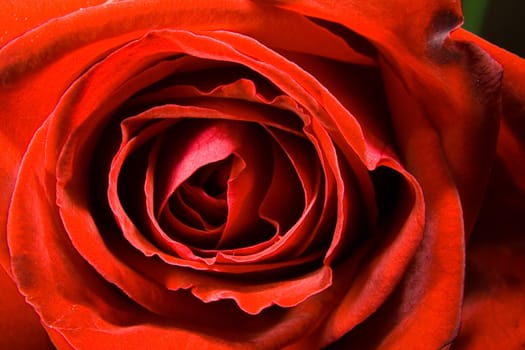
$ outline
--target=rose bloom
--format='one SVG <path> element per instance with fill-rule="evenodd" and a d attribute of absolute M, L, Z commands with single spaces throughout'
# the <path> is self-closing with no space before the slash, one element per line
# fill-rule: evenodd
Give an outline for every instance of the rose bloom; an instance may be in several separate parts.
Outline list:
<path fill-rule="evenodd" d="M 521 349 L 525 344 L 525 61 L 461 29 L 461 3 L 452 0 L 274 1 L 226 0 L 222 1 L 156 0 L 117 1 L 77 0 L 53 1 L 2 1 L 0 40 L 1 196 L 1 348 L 10 349 L 302 349 Z"/>

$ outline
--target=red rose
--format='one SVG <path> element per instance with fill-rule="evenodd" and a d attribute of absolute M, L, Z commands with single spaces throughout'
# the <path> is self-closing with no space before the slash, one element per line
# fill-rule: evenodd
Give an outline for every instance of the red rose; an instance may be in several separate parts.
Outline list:
<path fill-rule="evenodd" d="M 2 224 L 6 235 L 0 248 L 3 275 L 2 327 L 3 347 L 44 347 L 71 348 L 206 348 L 315 349 L 324 347 L 366 349 L 517 348 L 525 343 L 524 283 L 525 243 L 522 233 L 525 204 L 524 149 L 525 131 L 525 61 L 485 42 L 461 29 L 460 3 L 456 1 L 378 1 L 345 2 L 311 1 L 201 1 L 147 1 L 69 2 L 59 5 L 3 3 L 0 60 L 2 206 Z"/>

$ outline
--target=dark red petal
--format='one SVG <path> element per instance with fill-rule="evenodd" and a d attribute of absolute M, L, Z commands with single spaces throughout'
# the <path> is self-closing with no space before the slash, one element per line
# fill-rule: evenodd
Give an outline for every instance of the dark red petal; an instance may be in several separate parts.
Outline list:
<path fill-rule="evenodd" d="M 283 149 L 283 145 L 275 135 L 278 131 L 272 131 L 265 127 L 265 132 L 272 136 L 271 144 L 272 148 L 273 169 L 273 173 L 271 177 L 271 182 L 266 192 L 259 208 L 259 215 L 273 225 L 278 235 L 284 235 L 297 221 L 305 207 L 305 202 L 309 201 L 311 188 L 303 188 L 303 184 L 301 178 L 304 174 L 293 167 L 296 161 L 288 156 L 286 149 Z M 317 165 L 315 154 L 312 153 L 310 163 Z M 303 153 L 308 153 L 309 149 L 306 141 L 302 149 Z M 307 176 L 315 176 L 315 171 L 312 172 Z M 286 137 L 294 137 L 290 134 L 286 133 Z"/>
<path fill-rule="evenodd" d="M 486 200 L 478 223 L 469 240 L 467 247 L 466 280 L 461 331 L 452 349 L 502 348 L 517 349 L 525 345 L 525 300 L 523 296 L 525 285 L 525 237 L 523 233 L 525 206 L 525 188 L 520 188 L 504 163 L 498 160 L 493 171 Z"/>
<path fill-rule="evenodd" d="M 258 72 L 272 82 L 286 94 L 295 100 L 307 113 L 298 113 L 308 125 L 311 117 L 315 116 L 324 127 L 345 130 L 344 138 L 347 143 L 367 167 L 373 168 L 377 161 L 375 150 L 367 149 L 361 128 L 354 117 L 339 103 L 335 97 L 312 76 L 299 67 L 268 50 L 249 38 L 234 33 L 220 32 L 210 33 L 210 37 L 218 41 L 213 40 L 207 45 L 218 45 L 217 49 L 229 53 L 235 61 L 245 65 Z M 195 45 L 196 53 L 204 49 L 201 45 L 205 42 L 200 42 Z M 261 61 L 255 61 L 249 54 L 259 56 Z M 223 42 L 229 44 L 224 46 Z M 235 45 L 234 48 L 228 45 Z"/>
<path fill-rule="evenodd" d="M 326 253 L 325 259 L 325 263 L 330 264 L 334 259 L 334 255 L 342 249 L 343 244 L 346 240 L 351 241 L 356 238 L 356 229 L 360 223 L 360 209 L 356 202 L 360 202 L 355 189 L 355 183 L 347 168 L 344 167 L 340 161 L 338 153 L 326 130 L 322 128 L 317 119 L 312 119 L 312 130 L 315 135 L 318 142 L 319 152 L 322 152 L 325 171 L 330 170 L 331 174 L 324 176 L 328 179 L 333 178 L 336 199 L 332 199 L 337 203 L 337 210 L 335 226 L 330 234 L 332 235 L 330 245 Z M 331 192 L 330 189 L 326 190 Z"/>
<path fill-rule="evenodd" d="M 347 333 L 352 339 L 349 344 L 358 340 L 362 337 L 352 337 L 354 327 L 366 320 L 385 302 L 404 275 L 424 235 L 425 207 L 421 190 L 413 177 L 391 160 L 384 160 L 384 166 L 391 167 L 402 174 L 404 179 L 401 183 L 401 189 L 394 213 L 391 219 L 377 228 L 376 238 L 371 240 L 355 253 L 358 268 L 342 264 L 339 269 L 334 270 L 334 288 L 332 297 L 336 308 L 323 323 L 321 336 L 319 340 L 324 344 L 335 341 Z M 401 321 L 387 313 L 378 319 L 389 324 Z M 380 341 L 384 339 L 386 337 L 366 337 L 365 340 Z"/>
<path fill-rule="evenodd" d="M 450 343 L 455 336 L 459 327 L 464 271 L 464 238 L 463 213 L 457 191 L 448 171 L 447 161 L 440 146 L 440 138 L 428 124 L 424 112 L 419 109 L 413 96 L 406 92 L 396 74 L 392 72 L 386 74 L 385 80 L 388 85 L 396 130 L 399 134 L 400 146 L 404 151 L 406 168 L 411 172 L 421 187 L 425 209 L 425 222 L 422 240 L 398 287 L 397 291 L 378 313 L 353 334 L 349 334 L 348 341 L 363 340 L 363 346 L 379 346 L 379 343 L 387 348 L 393 348 L 401 344 L 409 345 L 420 340 L 415 335 L 424 333 L 428 336 L 420 341 L 433 348 L 439 348 Z M 377 337 L 376 341 L 365 335 L 374 330 L 380 329 L 381 337 Z M 411 123 L 406 122 L 406 115 L 411 115 Z M 433 325 L 431 329 L 427 328 L 429 324 Z"/>
<path fill-rule="evenodd" d="M 167 250 L 181 257 L 192 260 L 196 258 L 192 252 L 186 245 L 170 239 L 155 220 L 150 220 L 154 215 L 148 212 L 146 197 L 151 199 L 153 192 L 147 186 L 151 184 L 147 180 L 147 162 L 150 157 L 146 155 L 138 159 L 132 157 L 144 144 L 173 124 L 174 120 L 165 120 L 161 122 L 152 124 L 127 143 L 123 143 L 113 159 L 108 178 L 108 200 L 117 222 L 124 236 L 133 246 L 149 256 L 154 254 L 160 249 L 154 243 Z M 147 238 L 151 236 L 152 242 Z M 85 220 L 91 220 L 87 216 Z"/>
<path fill-rule="evenodd" d="M 219 243 L 219 247 L 231 248 L 244 246 L 259 242 L 263 242 L 277 233 L 267 221 L 262 220 L 259 214 L 259 208 L 270 184 L 273 165 L 271 154 L 271 145 L 266 134 L 261 127 L 256 129 L 245 127 L 235 127 L 235 132 L 230 137 L 235 135 L 236 148 L 235 152 L 240 160 L 239 164 L 234 163 L 229 181 L 227 193 L 228 208 L 228 215 L 223 234 Z"/>
<path fill-rule="evenodd" d="M 502 118 L 497 147 L 496 159 L 490 180 L 487 195 L 476 226 L 469 238 L 467 249 L 465 296 L 460 334 L 452 349 L 465 349 L 498 347 L 511 348 L 521 348 L 525 343 L 525 326 L 524 322 L 525 306 L 523 295 L 525 284 L 524 264 L 525 246 L 523 231 L 525 224 L 525 161 L 525 115 L 525 63 L 523 59 L 501 49 L 468 32 L 461 30 L 453 34 L 460 40 L 475 43 L 484 49 L 503 66 L 502 102 Z"/>
<path fill-rule="evenodd" d="M 293 307 L 298 305 L 314 295 L 318 294 L 332 285 L 332 269 L 326 266 L 324 266 L 314 271 L 297 277 L 293 277 L 268 283 L 252 283 L 248 285 L 237 281 L 231 282 L 225 279 L 209 278 L 204 277 L 192 278 L 192 274 L 179 274 L 171 273 L 165 276 L 164 282 L 169 289 L 179 289 L 185 282 L 192 286 L 191 293 L 205 302 L 217 301 L 226 298 L 235 300 L 241 309 L 249 314 L 254 315 L 258 314 L 264 309 L 271 305 L 278 305 L 282 307 Z"/>

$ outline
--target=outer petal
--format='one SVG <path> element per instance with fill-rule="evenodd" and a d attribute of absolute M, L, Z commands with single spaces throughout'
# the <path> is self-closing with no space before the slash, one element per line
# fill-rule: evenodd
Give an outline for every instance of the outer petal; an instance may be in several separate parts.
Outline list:
<path fill-rule="evenodd" d="M 350 30 L 342 34 L 347 41 L 355 40 L 356 33 L 368 40 L 373 44 L 382 60 L 382 69 L 396 74 L 404 88 L 419 101 L 416 105 L 423 110 L 424 116 L 439 135 L 447 164 L 458 187 L 463 205 L 467 233 L 471 230 L 478 212 L 488 178 L 497 135 L 498 91 L 501 72 L 498 64 L 480 50 L 465 43 L 451 41 L 448 34 L 461 24 L 460 2 L 456 0 L 422 1 L 397 0 L 386 3 L 380 0 L 368 1 L 339 1 L 335 7 L 331 1 L 282 0 L 274 2 L 279 6 L 319 19 L 339 24 Z M 411 123 L 411 115 L 404 115 L 405 123 Z"/>
<path fill-rule="evenodd" d="M 335 6 L 329 1 L 276 1 L 280 6 L 314 17 L 340 24 L 371 41 L 378 51 L 390 105 L 402 162 L 421 184 L 425 196 L 426 212 L 425 234 L 419 251 L 398 290 L 378 313 L 376 318 L 360 327 L 354 339 L 351 332 L 346 340 L 351 344 L 369 331 L 381 329 L 381 346 L 394 349 L 398 343 L 417 348 L 438 348 L 452 341 L 458 329 L 462 296 L 464 253 L 464 233 L 472 230 L 482 202 L 491 167 L 497 139 L 501 69 L 485 52 L 467 42 L 449 40 L 449 34 L 460 22 L 459 1 L 408 1 L 400 0 L 386 3 L 382 1 L 341 1 Z M 432 323 L 432 334 L 421 343 L 417 343 L 418 335 Z"/>
<path fill-rule="evenodd" d="M 502 64 L 504 71 L 503 79 L 502 122 L 500 130 L 495 164 L 490 181 L 487 196 L 476 227 L 469 240 L 467 248 L 467 262 L 464 310 L 461 331 L 453 349 L 493 349 L 500 348 L 517 349 L 525 346 L 525 301 L 523 297 L 525 289 L 525 236 L 523 228 L 525 223 L 525 137 L 525 60 L 490 44 L 483 40 L 465 31 L 458 31 L 454 36 L 463 40 L 476 43 Z"/>
<path fill-rule="evenodd" d="M 478 45 L 502 65 L 503 69 L 502 94 L 502 119 L 497 148 L 497 157 L 504 165 L 513 181 L 522 193 L 525 191 L 525 171 L 524 162 L 517 161 L 525 158 L 525 59 L 522 58 L 493 45 L 478 37 L 464 30 L 459 30 L 453 34 L 453 38 Z"/>
<path fill-rule="evenodd" d="M 2 29 L 6 28 L 0 32 L 0 46 L 27 31 L 51 19 L 63 16 L 80 8 L 95 5 L 103 2 L 107 0 L 66 0 L 58 2 L 45 2 L 38 0 L 12 1 L 3 0 L 0 3 L 2 10 L 0 14 L 0 23 L 2 23 Z"/>
<path fill-rule="evenodd" d="M 461 331 L 453 349 L 496 349 L 500 348 L 517 349 L 525 347 L 525 300 L 523 296 L 525 289 L 525 235 L 523 230 L 525 210 L 525 189 L 519 187 L 503 164 L 498 161 L 494 169 L 485 205 L 480 215 L 480 220 L 470 238 L 467 248 L 466 282 Z"/>
<path fill-rule="evenodd" d="M 10 137 L 6 127 L 0 130 L 0 146 L 5 150 L 0 157 L 0 185 L 2 189 L 0 197 L 0 265 L 0 284 L 3 292 L 0 307 L 0 347 L 5 348 L 44 349 L 53 348 L 48 336 L 44 331 L 33 309 L 25 303 L 24 299 L 19 293 L 14 283 L 11 279 L 11 269 L 6 260 L 5 225 L 5 217 L 12 187 L 14 182 L 14 176 L 21 152 Z M 64 1 L 52 3 L 36 1 L 9 1 L 1 0 L 0 5 L 2 9 L 0 16 L 0 47 L 15 37 L 23 33 L 31 28 L 52 18 L 61 16 L 95 1 L 81 0 Z M 2 104 L 7 101 L 0 97 Z"/>
<path fill-rule="evenodd" d="M 0 347 L 7 349 L 54 349 L 48 337 L 44 331 L 33 309 L 26 303 L 24 299 L 19 293 L 14 283 L 8 275 L 0 267 L 0 287 L 2 291 L 2 296 L 0 299 Z"/>

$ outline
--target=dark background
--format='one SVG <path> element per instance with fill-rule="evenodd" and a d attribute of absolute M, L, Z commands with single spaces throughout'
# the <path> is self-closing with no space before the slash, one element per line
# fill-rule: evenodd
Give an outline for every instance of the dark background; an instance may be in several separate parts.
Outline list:
<path fill-rule="evenodd" d="M 465 28 L 477 34 L 495 44 L 519 55 L 525 59 L 525 0 L 462 0 L 465 19 Z"/>

